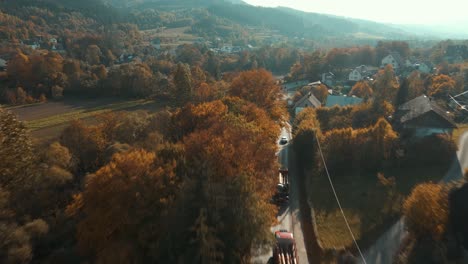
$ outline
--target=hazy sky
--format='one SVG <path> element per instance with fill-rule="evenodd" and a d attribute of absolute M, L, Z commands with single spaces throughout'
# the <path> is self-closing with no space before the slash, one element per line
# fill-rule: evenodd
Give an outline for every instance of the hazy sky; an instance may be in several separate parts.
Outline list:
<path fill-rule="evenodd" d="M 427 0 L 325 0 L 243 0 L 251 5 L 268 6 L 272 7 L 279 6 L 285 6 L 305 11 L 330 14 L 349 17 L 366 19 L 381 22 L 387 22 L 397 24 L 452 24 L 460 22 L 468 23 L 468 0 L 445 0 L 441 1 Z"/>

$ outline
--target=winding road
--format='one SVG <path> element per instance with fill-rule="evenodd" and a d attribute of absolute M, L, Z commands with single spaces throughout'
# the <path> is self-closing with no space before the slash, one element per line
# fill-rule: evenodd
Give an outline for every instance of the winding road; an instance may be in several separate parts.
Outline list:
<path fill-rule="evenodd" d="M 364 258 L 368 264 L 391 264 L 407 231 L 405 229 L 404 218 L 400 218 L 400 220 L 396 223 L 379 238 L 368 250 L 364 252 Z M 464 168 L 468 168 L 468 132 L 466 132 L 459 138 L 459 149 L 450 168 L 444 177 L 440 182 L 448 182 L 461 179 L 463 175 Z M 361 259 L 359 263 L 365 263 Z"/>

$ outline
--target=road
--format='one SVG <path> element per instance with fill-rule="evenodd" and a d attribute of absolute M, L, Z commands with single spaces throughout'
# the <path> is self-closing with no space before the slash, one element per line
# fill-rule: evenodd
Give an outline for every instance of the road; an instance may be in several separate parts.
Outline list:
<path fill-rule="evenodd" d="M 296 242 L 297 251 L 300 264 L 308 264 L 307 253 L 305 247 L 302 229 L 299 216 L 299 207 L 296 177 L 289 170 L 290 191 L 289 204 L 281 207 L 277 216 L 279 224 L 275 226 L 271 227 L 272 235 L 276 230 L 285 229 L 293 232 Z M 283 145 L 279 145 L 279 138 L 278 141 L 279 150 L 278 155 L 278 159 L 281 168 L 289 168 L 289 155 L 290 147 L 289 143 L 292 137 L 291 136 L 290 126 L 281 129 L 281 137 L 286 137 L 288 140 L 288 144 Z M 272 257 L 272 250 L 270 249 L 265 252 L 259 253 L 253 258 L 253 263 L 264 264 Z M 280 178 L 278 174 L 278 182 L 280 182 Z"/>
<path fill-rule="evenodd" d="M 379 238 L 364 254 L 365 259 L 368 264 L 391 264 L 400 244 L 406 233 L 404 222 L 404 218 L 400 218 L 400 220 L 396 223 Z M 459 144 L 459 150 L 457 151 L 457 155 L 448 171 L 441 182 L 448 182 L 461 179 L 462 177 L 464 168 L 468 168 L 468 132 L 466 132 L 460 137 Z M 364 263 L 361 259 L 359 263 Z"/>

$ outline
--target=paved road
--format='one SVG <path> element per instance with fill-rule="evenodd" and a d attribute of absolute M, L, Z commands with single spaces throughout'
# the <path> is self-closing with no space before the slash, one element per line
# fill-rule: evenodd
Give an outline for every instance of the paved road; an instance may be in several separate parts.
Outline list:
<path fill-rule="evenodd" d="M 308 264 L 307 253 L 305 248 L 301 225 L 299 219 L 299 209 L 297 193 L 297 183 L 293 175 L 290 174 L 290 203 L 280 208 L 279 213 L 277 217 L 279 224 L 271 228 L 272 234 L 276 231 L 281 229 L 285 229 L 293 232 L 296 241 L 299 263 Z M 289 168 L 288 159 L 290 149 L 289 144 L 283 145 L 279 145 L 278 160 L 282 168 Z M 259 254 L 253 259 L 253 263 L 266 264 L 272 255 L 272 250 L 270 249 L 265 252 Z M 289 142 L 291 138 L 290 126 L 282 129 L 280 137 L 287 137 Z M 278 182 L 280 180 L 278 174 Z"/>
<path fill-rule="evenodd" d="M 404 222 L 404 218 L 402 218 L 396 223 L 380 237 L 372 247 L 365 251 L 364 256 L 368 264 L 391 264 L 394 257 L 406 232 Z M 459 146 L 459 151 L 457 151 L 457 156 L 454 160 L 449 170 L 441 181 L 446 182 L 457 180 L 462 178 L 464 168 L 468 168 L 468 132 L 466 132 L 460 137 Z M 364 263 L 361 259 L 359 263 Z"/>

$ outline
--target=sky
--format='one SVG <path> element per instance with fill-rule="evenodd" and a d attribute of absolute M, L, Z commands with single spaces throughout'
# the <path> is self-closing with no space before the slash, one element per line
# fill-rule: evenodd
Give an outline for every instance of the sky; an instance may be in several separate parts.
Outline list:
<path fill-rule="evenodd" d="M 398 24 L 410 24 L 439 25 L 443 24 L 447 25 L 468 24 L 468 0 L 445 0 L 441 1 L 427 0 L 388 0 L 384 1 L 380 0 L 243 0 L 252 5 L 273 7 L 280 6 L 284 6 L 309 12 L 322 13 L 355 18 L 359 18 L 379 22 Z"/>

